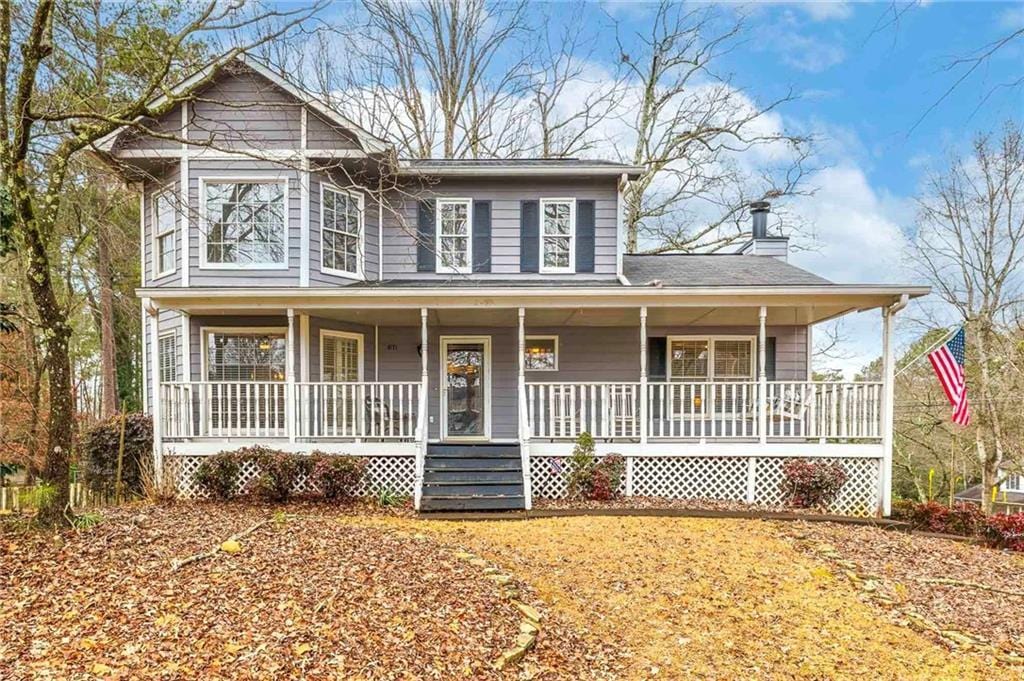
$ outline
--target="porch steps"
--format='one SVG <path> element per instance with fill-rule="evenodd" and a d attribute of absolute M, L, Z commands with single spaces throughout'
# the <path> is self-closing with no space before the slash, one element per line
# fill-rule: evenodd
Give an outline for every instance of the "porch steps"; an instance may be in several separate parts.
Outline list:
<path fill-rule="evenodd" d="M 525 507 L 519 444 L 428 444 L 425 462 L 421 507 L 421 511 L 464 511 L 517 510 Z"/>

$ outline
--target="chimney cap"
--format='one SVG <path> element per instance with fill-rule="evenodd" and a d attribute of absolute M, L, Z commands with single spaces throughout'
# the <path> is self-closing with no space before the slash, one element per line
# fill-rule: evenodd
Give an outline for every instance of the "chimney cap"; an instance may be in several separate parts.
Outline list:
<path fill-rule="evenodd" d="M 764 212 L 770 212 L 771 205 L 769 201 L 763 200 L 757 200 L 759 201 L 754 201 L 749 204 L 750 211 L 753 213 Z"/>

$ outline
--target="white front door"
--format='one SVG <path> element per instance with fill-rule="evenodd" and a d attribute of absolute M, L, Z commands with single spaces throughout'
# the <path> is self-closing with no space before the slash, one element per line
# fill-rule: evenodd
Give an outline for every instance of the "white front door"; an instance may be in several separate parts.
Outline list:
<path fill-rule="evenodd" d="M 486 441 L 490 439 L 491 429 L 491 348 L 489 336 L 461 336 L 457 337 L 440 337 L 441 367 L 440 385 L 441 389 L 441 440 L 471 440 Z"/>

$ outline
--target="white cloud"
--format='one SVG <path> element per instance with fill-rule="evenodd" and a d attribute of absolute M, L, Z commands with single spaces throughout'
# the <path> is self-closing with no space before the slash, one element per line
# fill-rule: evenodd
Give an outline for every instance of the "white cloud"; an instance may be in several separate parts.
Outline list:
<path fill-rule="evenodd" d="M 853 13 L 853 9 L 852 5 L 844 0 L 812 0 L 808 2 L 797 3 L 799 8 L 809 16 L 812 20 L 817 21 L 844 20 L 851 17 Z"/>
<path fill-rule="evenodd" d="M 811 73 L 819 73 L 844 61 L 846 54 L 842 46 L 835 41 L 827 42 L 814 37 L 793 32 L 787 32 L 779 35 L 777 40 L 774 44 L 774 49 L 781 54 L 783 62 L 797 69 Z"/>

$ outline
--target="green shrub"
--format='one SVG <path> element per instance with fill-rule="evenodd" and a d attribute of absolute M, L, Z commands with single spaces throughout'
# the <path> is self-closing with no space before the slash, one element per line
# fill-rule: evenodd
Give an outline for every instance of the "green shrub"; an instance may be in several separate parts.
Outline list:
<path fill-rule="evenodd" d="M 567 464 L 567 487 L 570 498 L 601 501 L 611 500 L 618 496 L 621 482 L 625 471 L 625 460 L 619 455 L 613 453 L 598 460 L 594 453 L 595 448 L 593 438 L 588 432 L 583 432 L 578 438 Z"/>
<path fill-rule="evenodd" d="M 82 447 L 85 484 L 93 491 L 110 497 L 115 493 L 122 422 L 122 415 L 116 415 L 95 425 L 84 435 Z M 122 492 L 127 495 L 143 495 L 143 472 L 151 460 L 153 443 L 152 420 L 150 416 L 140 413 L 124 414 L 124 451 L 121 464 Z"/>
<path fill-rule="evenodd" d="M 839 462 L 816 462 L 799 459 L 790 459 L 784 463 L 781 487 L 787 501 L 791 505 L 798 508 L 827 508 L 835 499 L 848 478 L 846 471 Z"/>
<path fill-rule="evenodd" d="M 295 485 L 300 475 L 309 472 L 311 462 L 308 456 L 292 454 L 259 446 L 255 446 L 247 449 L 247 458 L 255 463 L 259 472 L 246 491 L 268 501 L 277 502 L 287 501 L 291 497 Z"/>
<path fill-rule="evenodd" d="M 234 497 L 238 489 L 239 473 L 248 449 L 244 448 L 236 451 L 226 451 L 204 458 L 198 467 L 195 476 L 196 483 L 212 496 L 217 499 L 226 500 Z"/>
<path fill-rule="evenodd" d="M 311 479 L 326 499 L 334 501 L 348 499 L 353 496 L 361 481 L 365 471 L 367 463 L 366 459 L 358 457 L 343 455 L 331 455 L 318 452 L 314 452 L 311 458 Z"/>

